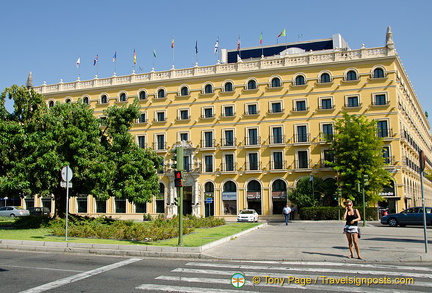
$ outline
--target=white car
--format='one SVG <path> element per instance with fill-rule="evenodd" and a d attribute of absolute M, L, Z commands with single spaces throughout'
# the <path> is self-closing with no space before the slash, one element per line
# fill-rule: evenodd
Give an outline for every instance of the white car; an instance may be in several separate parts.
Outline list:
<path fill-rule="evenodd" d="M 258 213 L 253 209 L 246 209 L 239 212 L 237 220 L 239 222 L 258 222 Z"/>
<path fill-rule="evenodd" d="M 11 217 L 29 216 L 30 215 L 29 211 L 24 209 L 20 207 L 12 206 L 3 206 L 5 207 L 0 207 L 0 216 Z"/>

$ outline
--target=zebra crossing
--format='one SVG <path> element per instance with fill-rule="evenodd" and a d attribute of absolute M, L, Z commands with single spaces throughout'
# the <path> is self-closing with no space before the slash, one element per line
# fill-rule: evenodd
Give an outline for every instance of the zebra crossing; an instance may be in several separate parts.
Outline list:
<path fill-rule="evenodd" d="M 175 268 L 168 274 L 158 276 L 151 282 L 142 284 L 135 289 L 153 292 L 186 292 L 193 293 L 204 292 L 208 293 L 233 292 L 298 292 L 313 291 L 335 292 L 370 292 L 379 293 L 402 292 L 432 292 L 432 267 L 425 264 L 420 266 L 408 265 L 387 265 L 383 264 L 322 262 L 270 261 L 194 261 L 188 262 L 183 266 Z"/>

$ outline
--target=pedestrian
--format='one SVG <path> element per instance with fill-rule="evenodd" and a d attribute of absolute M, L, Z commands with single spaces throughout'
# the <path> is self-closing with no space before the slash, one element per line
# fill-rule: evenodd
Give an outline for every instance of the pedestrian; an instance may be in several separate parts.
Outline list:
<path fill-rule="evenodd" d="M 288 224 L 291 211 L 291 209 L 287 203 L 286 205 L 283 209 L 283 213 L 282 213 L 285 218 L 285 222 L 287 226 Z"/>
<path fill-rule="evenodd" d="M 346 210 L 343 218 L 346 222 L 344 228 L 344 233 L 347 237 L 350 254 L 347 258 L 353 258 L 354 256 L 353 246 L 354 246 L 358 259 L 362 259 L 358 242 L 359 235 L 359 231 L 358 222 L 362 219 L 358 210 L 353 208 L 353 202 L 349 199 L 345 202 Z"/>

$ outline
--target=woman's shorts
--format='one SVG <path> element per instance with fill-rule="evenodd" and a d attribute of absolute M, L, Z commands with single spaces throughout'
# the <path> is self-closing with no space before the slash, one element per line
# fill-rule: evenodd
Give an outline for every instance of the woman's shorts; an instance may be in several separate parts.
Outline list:
<path fill-rule="evenodd" d="M 352 234 L 354 233 L 358 233 L 358 226 L 346 225 L 345 224 L 344 231 L 343 229 L 344 233 L 348 233 Z"/>

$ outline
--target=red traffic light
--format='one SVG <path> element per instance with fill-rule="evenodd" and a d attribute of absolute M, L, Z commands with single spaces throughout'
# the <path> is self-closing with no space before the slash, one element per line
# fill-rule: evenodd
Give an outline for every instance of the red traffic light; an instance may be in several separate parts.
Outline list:
<path fill-rule="evenodd" d="M 182 184 L 182 176 L 181 171 L 174 171 L 174 183 L 175 187 L 180 187 L 184 186 Z"/>

